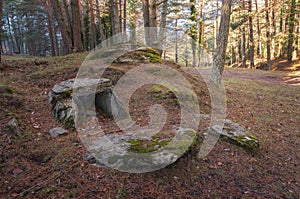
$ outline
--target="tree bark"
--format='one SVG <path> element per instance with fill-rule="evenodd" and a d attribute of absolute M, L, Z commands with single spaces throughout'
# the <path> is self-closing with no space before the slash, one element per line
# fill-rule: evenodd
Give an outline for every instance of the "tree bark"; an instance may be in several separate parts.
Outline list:
<path fill-rule="evenodd" d="M 217 0 L 216 3 L 216 8 L 215 12 L 216 12 L 215 18 L 214 33 L 214 49 L 215 51 L 217 47 L 218 37 L 217 39 L 218 35 L 218 30 L 219 26 L 218 28 L 219 22 L 218 23 L 219 11 L 219 0 Z"/>
<path fill-rule="evenodd" d="M 247 68 L 246 61 L 247 61 L 246 52 L 246 29 L 244 23 L 242 26 L 242 50 L 241 48 L 242 56 L 242 66 L 243 68 Z M 245 0 L 242 0 L 242 10 L 244 14 L 245 6 Z"/>
<path fill-rule="evenodd" d="M 258 40 L 257 44 L 258 42 L 256 53 L 256 55 L 260 58 L 262 57 L 261 53 L 262 53 L 261 36 L 261 32 L 260 21 L 260 16 L 257 14 L 259 13 L 258 6 L 258 0 L 255 0 L 256 9 L 257 19 L 256 18 L 257 22 L 257 28 Z"/>
<path fill-rule="evenodd" d="M 192 66 L 195 67 L 196 67 L 197 62 L 196 57 L 196 51 L 197 35 L 197 31 L 196 22 L 197 18 L 196 1 L 194 0 L 190 0 L 191 6 L 191 13 L 190 20 L 195 23 L 191 25 L 190 30 L 191 37 L 192 41 L 191 40 L 192 48 Z"/>
<path fill-rule="evenodd" d="M 89 0 L 89 9 L 90 19 L 89 36 L 89 42 L 90 46 L 89 50 L 91 51 L 92 50 L 96 47 L 96 35 L 95 20 L 94 11 L 93 0 Z"/>
<path fill-rule="evenodd" d="M 254 43 L 253 26 L 252 9 L 252 0 L 248 0 L 248 6 L 249 20 L 248 18 L 249 22 L 249 53 L 250 63 L 250 67 L 251 69 L 254 68 L 255 65 L 254 60 Z"/>
<path fill-rule="evenodd" d="M 81 32 L 80 15 L 81 17 L 80 12 L 79 1 L 77 0 L 71 0 L 71 5 L 72 19 L 73 35 L 74 45 L 74 49 L 76 52 L 80 52 L 83 51 L 83 46 L 81 36 Z"/>
<path fill-rule="evenodd" d="M 100 0 L 96 0 L 96 5 L 97 9 L 96 7 L 97 16 L 98 24 L 98 28 L 100 36 L 100 41 L 103 42 L 104 42 L 105 38 L 105 36 L 103 30 L 103 26 L 101 18 L 100 5 Z"/>
<path fill-rule="evenodd" d="M 68 28 L 64 18 L 62 14 L 62 10 L 60 4 L 58 0 L 51 0 L 52 6 L 60 29 L 64 46 L 64 54 L 68 54 L 68 53 L 72 52 L 73 47 L 72 45 L 72 41 L 71 34 L 68 30 Z"/>
<path fill-rule="evenodd" d="M 2 4 L 3 0 L 0 0 L 0 20 L 1 18 L 0 23 L 0 40 L 1 50 L 2 48 L 2 6 L 3 2 Z M 1 51 L 0 53 L 0 64 L 1 62 Z"/>
<path fill-rule="evenodd" d="M 145 34 L 146 44 L 149 46 L 153 48 L 158 49 L 158 44 L 159 44 L 157 36 L 157 25 L 156 4 L 156 0 L 143 0 L 143 14 L 144 20 Z"/>
<path fill-rule="evenodd" d="M 223 0 L 222 6 L 222 10 L 220 26 L 218 37 L 218 42 L 217 49 L 214 56 L 214 62 L 212 71 L 210 79 L 214 84 L 220 85 L 221 83 L 221 79 L 224 68 L 226 54 L 226 50 L 228 42 L 229 30 L 230 20 L 231 10 L 231 6 L 232 0 Z"/>
<path fill-rule="evenodd" d="M 70 12 L 69 6 L 67 1 L 69 0 L 63 0 L 63 5 L 64 11 L 63 13 L 65 14 L 67 25 L 68 31 L 70 34 L 72 42 L 72 46 L 73 44 L 73 30 L 71 17 Z"/>
<path fill-rule="evenodd" d="M 295 16 L 296 0 L 291 0 L 290 3 L 290 8 L 289 19 L 288 26 L 289 24 L 288 35 L 288 42 L 287 57 L 287 61 L 292 62 L 294 48 L 293 43 L 294 45 L 294 34 L 295 20 Z"/>
<path fill-rule="evenodd" d="M 111 21 L 112 29 L 112 35 L 113 35 L 117 34 L 121 32 L 121 28 L 119 16 L 118 1 L 116 0 L 109 0 L 110 12 Z"/>
<path fill-rule="evenodd" d="M 265 13 L 266 21 L 266 31 L 267 47 L 267 69 L 270 70 L 271 70 L 272 65 L 271 62 L 271 54 L 270 49 L 271 51 L 270 38 L 270 28 L 269 11 L 268 7 L 269 9 L 269 4 L 268 0 L 265 0 L 265 7 L 267 8 Z"/>
<path fill-rule="evenodd" d="M 199 27 L 198 44 L 198 67 L 200 67 L 201 58 L 201 54 L 202 48 L 204 42 L 203 41 L 203 34 L 204 30 L 203 17 L 203 0 L 199 0 Z"/>
<path fill-rule="evenodd" d="M 160 41 L 162 44 L 162 50 L 160 52 L 161 57 L 162 55 L 165 50 L 164 47 L 165 49 L 165 45 L 166 29 L 167 14 L 168 10 L 168 0 L 164 0 L 163 5 L 161 16 L 160 29 Z"/>

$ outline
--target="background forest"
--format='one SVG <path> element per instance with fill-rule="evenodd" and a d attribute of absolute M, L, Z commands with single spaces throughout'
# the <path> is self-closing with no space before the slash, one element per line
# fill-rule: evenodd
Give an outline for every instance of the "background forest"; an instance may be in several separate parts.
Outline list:
<path fill-rule="evenodd" d="M 73 52 L 90 51 L 103 41 L 115 34 L 126 31 L 129 36 L 134 36 L 136 27 L 156 27 L 173 29 L 179 32 L 188 33 L 192 39 L 198 42 L 197 49 L 193 42 L 189 43 L 184 53 L 179 51 L 180 47 L 174 45 L 174 52 L 164 52 L 164 58 L 171 59 L 192 66 L 197 66 L 200 54 L 195 52 L 204 49 L 212 54 L 216 48 L 221 12 L 222 1 L 217 0 L 145 0 L 141 1 L 135 0 L 16 0 L 2 0 L 2 10 L 1 54 L 26 54 L 34 56 L 56 56 L 68 54 Z M 230 65 L 245 67 L 259 67 L 261 63 L 265 63 L 267 69 L 271 69 L 272 60 L 280 58 L 290 61 L 297 56 L 299 51 L 300 5 L 300 0 L 233 0 L 229 39 L 227 50 L 226 62 Z M 157 34 L 166 34 L 164 30 Z M 177 57 L 180 53 L 185 55 Z M 189 62 L 186 60 L 194 60 Z"/>

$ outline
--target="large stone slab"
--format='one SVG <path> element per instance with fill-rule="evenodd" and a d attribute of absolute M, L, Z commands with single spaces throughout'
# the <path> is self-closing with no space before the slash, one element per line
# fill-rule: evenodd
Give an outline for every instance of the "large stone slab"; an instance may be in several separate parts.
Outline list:
<path fill-rule="evenodd" d="M 154 171 L 176 162 L 179 158 L 195 146 L 198 136 L 197 132 L 191 129 L 178 128 L 175 137 L 168 138 L 150 137 L 142 137 L 131 134 L 120 135 L 118 134 L 112 134 L 99 137 L 93 141 L 85 143 L 88 148 L 89 152 L 87 160 L 92 163 L 101 166 L 105 165 L 108 167 L 128 172 L 139 173 Z"/>
<path fill-rule="evenodd" d="M 55 119 L 64 125 L 65 128 L 73 130 L 75 129 L 73 106 L 74 104 L 80 110 L 80 114 L 84 115 L 86 110 L 92 110 L 95 106 L 103 111 L 103 113 L 111 117 L 113 116 L 113 107 L 119 118 L 127 116 L 126 112 L 117 96 L 114 93 L 112 89 L 112 84 L 110 80 L 105 78 L 97 79 L 91 79 L 85 78 L 83 79 L 73 79 L 67 80 L 55 85 L 51 90 L 48 95 L 48 100 L 52 107 L 52 113 Z"/>

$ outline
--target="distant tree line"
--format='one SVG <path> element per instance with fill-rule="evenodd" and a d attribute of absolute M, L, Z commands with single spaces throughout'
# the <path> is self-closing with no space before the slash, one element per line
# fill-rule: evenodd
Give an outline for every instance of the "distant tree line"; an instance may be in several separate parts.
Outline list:
<path fill-rule="evenodd" d="M 79 0 L 1 0 L 1 54 L 10 53 L 28 54 L 35 56 L 55 56 L 68 54 L 74 52 L 89 51 L 108 38 L 118 33 L 126 31 L 130 32 L 129 36 L 134 37 L 136 27 L 142 26 L 147 27 L 161 27 L 160 32 L 146 32 L 146 43 L 151 46 L 160 45 L 164 46 L 162 38 L 167 37 L 164 28 L 169 27 L 188 33 L 193 40 L 189 44 L 189 50 L 184 57 L 186 65 L 198 66 L 201 59 L 200 51 L 204 49 L 212 53 L 217 51 L 220 45 L 219 31 L 228 29 L 221 23 L 223 5 L 229 2 L 232 12 L 228 26 L 229 33 L 224 58 L 228 64 L 234 64 L 254 68 L 258 61 L 266 61 L 269 70 L 271 68 L 272 60 L 278 58 L 286 59 L 290 61 L 299 55 L 300 0 L 203 0 Z M 175 44 L 172 58 L 175 62 L 180 62 L 178 55 L 182 49 Z M 166 57 L 167 52 L 161 50 L 161 55 Z M 149 43 L 161 38 L 160 42 Z"/>

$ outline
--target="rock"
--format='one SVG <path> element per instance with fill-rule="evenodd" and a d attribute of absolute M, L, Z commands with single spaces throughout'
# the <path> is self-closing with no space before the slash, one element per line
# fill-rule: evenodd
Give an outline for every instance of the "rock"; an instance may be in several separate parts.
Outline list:
<path fill-rule="evenodd" d="M 23 173 L 23 170 L 21 169 L 15 169 L 15 171 L 14 169 L 12 173 L 15 175 L 17 175 Z"/>
<path fill-rule="evenodd" d="M 230 141 L 230 142 L 239 146 L 245 149 L 250 152 L 254 153 L 258 151 L 259 149 L 259 144 L 258 140 L 256 136 L 252 135 L 242 127 L 240 125 L 229 120 L 225 120 L 223 129 L 221 131 L 219 126 L 215 126 L 210 129 L 209 129 L 207 133 L 216 133 L 220 134 L 222 139 Z"/>
<path fill-rule="evenodd" d="M 96 160 L 94 156 L 88 152 L 86 152 L 84 156 L 85 161 L 86 161 L 91 164 L 96 164 Z"/>
<path fill-rule="evenodd" d="M 151 141 L 149 143 L 149 137 L 143 138 L 128 134 L 124 135 L 112 134 L 99 137 L 95 140 L 90 136 L 87 137 L 88 148 L 90 153 L 96 160 L 96 164 L 104 165 L 123 171 L 138 173 L 153 171 L 171 164 L 175 162 L 183 155 L 193 147 L 196 142 L 198 136 L 194 130 L 181 128 L 177 130 L 176 138 L 162 139 L 154 137 L 150 138 Z M 90 161 L 95 162 L 92 158 Z"/>
<path fill-rule="evenodd" d="M 62 128 L 59 127 L 55 128 L 50 129 L 50 131 L 49 132 L 52 137 L 54 137 L 66 135 L 68 134 L 68 131 Z"/>
<path fill-rule="evenodd" d="M 12 119 L 8 122 L 7 126 L 12 133 L 17 136 L 21 138 L 23 137 L 22 134 L 22 132 L 20 128 L 16 119 L 14 118 Z"/>
<path fill-rule="evenodd" d="M 88 110 L 93 110 L 94 107 L 101 109 L 106 116 L 113 117 L 113 108 L 115 108 L 118 117 L 123 118 L 127 116 L 127 114 L 122 104 L 116 95 L 112 92 L 112 84 L 110 80 L 105 78 L 97 79 L 92 79 L 84 78 L 82 79 L 77 79 L 76 81 L 73 79 L 67 80 L 55 85 L 48 95 L 48 100 L 52 105 L 52 112 L 55 119 L 64 125 L 64 127 L 71 130 L 75 130 L 75 123 L 74 118 L 73 103 L 77 104 L 76 105 L 76 110 L 78 110 L 81 116 L 76 118 L 80 121 L 80 117 L 85 118 Z"/>
<path fill-rule="evenodd" d="M 141 47 L 136 50 L 129 52 L 126 53 L 119 57 L 118 59 L 114 60 L 114 63 L 121 64 L 128 64 L 147 63 L 161 63 L 161 59 L 160 55 L 158 51 L 154 49 L 146 47 Z"/>
<path fill-rule="evenodd" d="M 112 90 L 113 89 L 107 89 L 105 92 L 97 94 L 96 96 L 95 103 L 96 107 L 99 107 L 104 113 L 110 117 L 114 117 L 113 112 L 117 113 L 116 114 L 115 117 L 119 119 L 125 118 L 127 115 L 126 111 L 124 109 L 120 100 L 119 99 Z M 114 108 L 114 112 L 113 110 Z"/>

